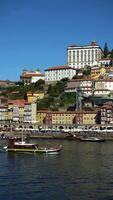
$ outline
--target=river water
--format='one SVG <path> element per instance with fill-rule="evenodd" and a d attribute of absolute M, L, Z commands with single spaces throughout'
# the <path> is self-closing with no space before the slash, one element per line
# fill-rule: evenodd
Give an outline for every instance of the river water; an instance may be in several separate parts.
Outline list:
<path fill-rule="evenodd" d="M 113 200 L 113 142 L 92 143 L 88 142 L 82 142 L 59 140 L 38 140 L 38 143 L 46 145 L 50 144 L 56 146 L 62 144 L 63 146 L 63 150 L 60 155 L 44 155 L 22 154 L 0 153 L 0 200 Z M 2 141 L 0 141 L 0 142 L 2 146 Z"/>

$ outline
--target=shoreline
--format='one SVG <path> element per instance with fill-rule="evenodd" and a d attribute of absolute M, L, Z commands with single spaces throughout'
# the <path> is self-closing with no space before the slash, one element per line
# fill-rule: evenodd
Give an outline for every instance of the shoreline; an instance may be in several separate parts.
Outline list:
<path fill-rule="evenodd" d="M 83 136 L 85 136 L 90 137 L 90 136 L 103 138 L 107 141 L 113 141 L 113 133 L 104 133 L 106 132 L 102 133 L 94 132 L 93 133 L 89 131 L 87 132 L 82 132 L 66 133 L 51 133 L 53 132 L 45 133 L 37 132 L 33 133 L 29 132 L 22 132 L 24 133 L 20 132 L 11 131 L 7 132 L 1 132 L 0 135 L 1 138 L 13 138 L 11 137 L 18 139 L 19 137 L 20 139 L 23 133 L 23 137 L 27 139 L 51 139 L 68 140 L 76 140 L 76 137 Z"/>

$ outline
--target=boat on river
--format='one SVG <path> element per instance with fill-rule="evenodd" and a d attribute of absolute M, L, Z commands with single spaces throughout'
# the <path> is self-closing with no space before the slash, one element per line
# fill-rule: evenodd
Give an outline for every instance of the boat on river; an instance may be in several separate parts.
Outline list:
<path fill-rule="evenodd" d="M 76 137 L 76 140 L 88 142 L 103 142 L 107 139 L 103 138 L 96 137 L 90 136 L 79 136 L 81 137 Z"/>
<path fill-rule="evenodd" d="M 56 147 L 39 147 L 39 145 L 37 144 L 31 143 L 27 143 L 24 141 L 18 141 L 20 142 L 13 140 L 15 139 L 9 139 L 8 141 L 8 145 L 3 148 L 6 152 L 14 152 L 29 153 L 40 153 L 53 154 L 57 154 L 61 152 L 62 148 L 62 146 Z"/>

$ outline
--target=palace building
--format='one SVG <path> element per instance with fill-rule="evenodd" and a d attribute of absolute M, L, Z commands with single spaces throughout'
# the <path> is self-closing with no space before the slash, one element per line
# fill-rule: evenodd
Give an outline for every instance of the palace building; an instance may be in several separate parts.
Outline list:
<path fill-rule="evenodd" d="M 99 61 L 102 57 L 103 56 L 103 52 L 99 45 L 98 46 L 97 42 L 93 41 L 93 42 L 90 43 L 92 44 L 82 46 L 72 45 L 68 46 L 67 51 L 67 62 L 68 66 L 69 66 L 76 69 L 80 69 L 85 67 L 86 66 L 92 66 L 90 67 L 97 65 L 98 65 Z"/>

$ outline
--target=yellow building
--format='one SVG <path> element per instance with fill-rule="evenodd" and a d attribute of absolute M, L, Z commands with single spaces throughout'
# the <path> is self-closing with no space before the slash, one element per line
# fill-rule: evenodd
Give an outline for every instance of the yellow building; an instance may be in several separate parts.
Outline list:
<path fill-rule="evenodd" d="M 36 116 L 37 121 L 39 124 L 43 124 L 44 122 L 45 116 L 46 118 L 46 112 L 48 111 L 39 110 L 41 111 L 37 111 L 37 118 Z"/>
<path fill-rule="evenodd" d="M 57 124 L 72 125 L 74 122 L 74 117 L 76 116 L 76 112 L 52 112 L 52 124 Z"/>
<path fill-rule="evenodd" d="M 8 103 L 8 119 L 12 121 L 23 122 L 24 120 L 24 108 L 26 101 L 23 99 L 18 99 L 16 100 L 12 100 L 9 102 Z"/>
<path fill-rule="evenodd" d="M 41 112 L 41 110 L 37 112 L 37 122 L 40 124 L 44 124 L 44 123 L 48 124 L 52 124 L 54 125 L 56 124 L 61 125 L 65 125 L 82 124 L 95 124 L 96 122 L 96 112 L 94 111 L 83 111 L 79 112 L 73 111 L 64 111 L 66 112 L 62 111 L 63 112 L 55 111 L 50 111 L 46 110 L 44 111 L 42 110 Z"/>
<path fill-rule="evenodd" d="M 38 91 L 33 93 L 32 92 L 28 92 L 27 95 L 28 103 L 31 103 L 37 100 L 38 99 L 43 99 L 44 97 L 44 92 L 39 91 L 41 92 Z"/>
<path fill-rule="evenodd" d="M 94 111 L 88 111 L 90 112 L 87 111 L 85 112 L 83 112 L 83 124 L 95 124 L 96 122 L 96 112 Z"/>
<path fill-rule="evenodd" d="M 105 67 L 100 67 L 96 66 L 98 67 L 92 67 L 91 70 L 91 77 L 95 79 L 99 78 L 100 76 L 104 76 L 106 72 L 106 71 Z"/>

